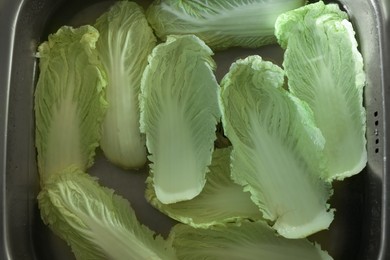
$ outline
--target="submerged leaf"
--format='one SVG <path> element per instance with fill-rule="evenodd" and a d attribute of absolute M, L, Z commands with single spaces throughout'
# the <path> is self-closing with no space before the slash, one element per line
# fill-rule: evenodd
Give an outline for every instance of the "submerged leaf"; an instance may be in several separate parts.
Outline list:
<path fill-rule="evenodd" d="M 107 75 L 108 83 L 106 90 L 106 97 L 108 104 L 108 108 L 102 124 L 102 137 L 100 143 L 105 156 L 112 162 L 124 168 L 140 168 L 146 163 L 146 153 L 145 136 L 140 133 L 139 126 L 139 97 L 141 80 L 142 74 L 147 64 L 147 58 L 156 44 L 156 40 L 153 33 L 146 20 L 145 16 L 141 7 L 134 2 L 124 1 L 120 1 L 112 6 L 110 10 L 97 19 L 95 26 L 100 31 L 100 37 L 97 43 L 97 49 L 100 60 Z"/>
<path fill-rule="evenodd" d="M 363 89 L 365 82 L 362 56 L 358 51 L 353 29 L 351 24 L 347 19 L 347 14 L 339 9 L 338 5 L 334 4 L 326 5 L 321 1 L 284 14 L 279 17 L 276 24 L 276 34 L 281 45 L 286 48 L 283 65 L 289 80 L 288 84 L 291 92 L 309 105 L 314 114 L 315 122 L 324 136 L 326 141 L 324 151 L 328 166 L 327 170 L 322 177 L 329 180 L 337 179 L 341 180 L 358 173 L 364 168 L 367 162 L 366 140 L 365 136 L 366 126 L 365 120 L 366 116 L 363 106 Z"/>
<path fill-rule="evenodd" d="M 95 149 L 99 145 L 100 131 L 100 125 L 104 112 L 105 103 L 101 94 L 106 83 L 98 66 L 95 44 L 99 36 L 98 31 L 90 26 L 85 26 L 75 29 L 65 26 L 59 29 L 55 34 L 49 36 L 48 41 L 41 44 L 38 50 L 40 72 L 35 94 L 36 144 L 38 155 L 38 165 L 42 184 L 52 175 L 72 165 L 77 165 L 80 169 L 85 170 L 93 164 Z"/>
<path fill-rule="evenodd" d="M 147 17 L 149 21 L 159 37 L 165 40 L 168 35 L 175 34 L 195 34 L 203 40 L 213 49 L 222 49 L 235 46 L 248 47 L 253 48 L 276 42 L 274 34 L 274 25 L 276 20 L 279 15 L 285 12 L 301 6 L 305 4 L 306 0 L 215 0 L 211 1 L 205 0 L 160 0 L 153 3 L 147 10 Z"/>
<path fill-rule="evenodd" d="M 328 210 L 327 201 L 332 193 L 329 185 L 320 180 L 323 169 L 322 151 L 325 143 L 320 131 L 315 127 L 311 112 L 306 105 L 282 88 L 284 81 L 284 73 L 282 69 L 270 62 L 264 61 L 258 56 L 251 56 L 233 64 L 229 72 L 223 79 L 221 83 L 222 88 L 221 99 L 223 113 L 222 120 L 226 134 L 233 144 L 232 159 L 232 178 L 251 192 L 253 201 L 258 205 L 265 218 L 275 222 L 274 227 L 280 234 L 288 238 L 301 238 L 327 228 L 333 219 L 333 212 Z"/>
<path fill-rule="evenodd" d="M 238 259 L 243 260 L 256 260 L 260 259 L 271 260 L 301 260 L 305 259 L 316 260 L 328 260 L 332 259 L 326 251 L 322 251 L 318 245 L 314 245 L 306 239 L 287 239 L 278 235 L 264 222 L 259 221 L 257 222 L 244 222 L 237 224 L 231 224 L 215 226 L 208 229 L 196 229 L 186 225 L 180 224 L 176 225 L 171 232 L 171 237 L 173 240 L 173 245 L 177 252 L 178 259 L 189 260 L 234 260 Z"/>
<path fill-rule="evenodd" d="M 38 196 L 38 200 L 42 219 L 55 233 L 69 244 L 77 259 L 88 260 L 110 259 L 114 260 L 131 259 L 137 260 L 142 259 L 159 259 L 163 260 L 176 259 L 175 253 L 169 241 L 167 241 L 139 223 L 128 201 L 115 194 L 113 190 L 100 186 L 97 180 L 73 166 L 71 166 L 49 180 Z"/>
<path fill-rule="evenodd" d="M 150 203 L 161 211 L 174 219 L 190 225 L 194 227 L 201 227 L 205 228 L 215 224 L 235 221 L 243 218 L 248 219 L 257 220 L 262 218 L 261 213 L 256 205 L 251 201 L 249 193 L 243 191 L 242 186 L 236 184 L 231 180 L 230 173 L 230 159 L 231 147 L 227 148 L 214 150 L 212 163 L 209 167 L 210 171 L 206 176 L 206 183 L 201 193 L 191 200 L 166 205 L 158 201 L 153 188 L 151 178 L 148 178 L 147 183 L 146 197 Z"/>
<path fill-rule="evenodd" d="M 219 87 L 213 72 L 215 62 L 211 59 L 212 51 L 196 36 L 189 35 L 187 36 L 174 36 L 168 37 L 167 42 L 157 46 L 149 57 L 149 63 L 143 75 L 140 100 L 141 108 L 141 130 L 146 134 L 148 151 L 152 154 L 149 158 L 151 162 L 151 172 L 157 198 L 163 203 L 171 203 L 191 199 L 200 193 L 205 183 L 205 175 L 211 162 L 212 154 L 214 145 L 216 125 L 220 118 L 220 111 L 218 103 Z"/>

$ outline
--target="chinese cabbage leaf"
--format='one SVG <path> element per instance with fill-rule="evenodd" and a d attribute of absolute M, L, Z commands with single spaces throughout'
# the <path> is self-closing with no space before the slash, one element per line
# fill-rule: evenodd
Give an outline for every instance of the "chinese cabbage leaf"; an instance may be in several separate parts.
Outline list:
<path fill-rule="evenodd" d="M 80 169 L 85 170 L 93 164 L 95 149 L 99 145 L 100 131 L 100 125 L 104 114 L 105 102 L 102 97 L 102 92 L 106 83 L 98 64 L 95 44 L 99 36 L 98 31 L 90 26 L 83 26 L 76 29 L 65 26 L 59 29 L 55 34 L 49 36 L 48 40 L 39 46 L 38 51 L 40 73 L 35 93 L 36 144 L 38 155 L 38 165 L 42 184 L 52 175 L 72 165 L 77 165 Z"/>
<path fill-rule="evenodd" d="M 208 259 L 219 260 L 256 260 L 260 259 L 271 260 L 302 260 L 306 259 L 315 260 L 328 260 L 332 259 L 326 251 L 322 251 L 318 244 L 313 244 L 306 239 L 286 239 L 276 234 L 272 228 L 262 221 L 250 222 L 237 223 L 215 226 L 208 229 L 198 229 L 182 224 L 177 224 L 173 229 L 170 236 L 173 240 L 173 245 L 176 250 L 178 259 L 189 260 L 204 260 Z"/>
<path fill-rule="evenodd" d="M 75 167 L 71 166 L 48 180 L 45 186 L 38 195 L 38 200 L 42 219 L 52 230 L 56 234 L 67 242 L 71 247 L 77 259 L 88 260 L 102 260 L 109 259 L 113 260 L 132 259 L 136 260 L 143 259 L 159 259 L 164 260 L 177 259 L 170 241 L 165 241 L 161 236 L 157 236 L 145 226 L 139 223 L 128 201 L 118 195 L 114 194 L 113 190 L 100 186 L 96 179 L 83 172 Z"/>
<path fill-rule="evenodd" d="M 352 26 L 348 19 L 347 14 L 339 9 L 338 5 L 332 4 L 326 5 L 321 1 L 281 15 L 278 19 L 276 25 L 276 34 L 281 45 L 286 49 L 283 63 L 289 82 L 289 88 L 292 93 L 309 105 L 314 114 L 316 124 L 320 129 L 326 140 L 324 152 L 328 162 L 328 168 L 323 177 L 328 180 L 337 179 L 341 180 L 358 173 L 366 166 L 367 157 L 365 133 L 366 125 L 365 120 L 366 116 L 363 106 L 363 89 L 365 82 L 365 75 L 363 69 L 363 59 L 357 48 L 357 44 Z"/>
<path fill-rule="evenodd" d="M 97 19 L 95 26 L 100 31 L 100 36 L 96 47 L 100 59 L 107 75 L 108 84 L 106 90 L 106 97 L 108 104 L 107 112 L 102 123 L 102 137 L 100 143 L 105 156 L 112 162 L 124 168 L 140 168 L 146 163 L 146 153 L 145 136 L 140 133 L 139 126 L 139 99 L 140 87 L 142 74 L 147 64 L 147 58 L 156 44 L 156 40 L 153 33 L 146 20 L 142 7 L 133 2 L 124 1 L 120 1 L 112 6 L 110 10 Z"/>
<path fill-rule="evenodd" d="M 255 48 L 264 45 L 276 42 L 274 34 L 274 24 L 278 16 L 285 12 L 301 6 L 305 4 L 306 0 L 213 0 L 215 1 L 201 0 L 192 1 L 184 0 L 162 0 L 154 2 L 146 11 L 148 20 L 158 36 L 164 41 L 169 34 L 194 34 L 203 40 L 213 49 L 222 49 L 235 46 L 248 47 Z"/>
<path fill-rule="evenodd" d="M 149 202 L 155 207 L 172 218 L 195 227 L 199 227 L 206 228 L 212 225 L 230 222 L 245 218 L 255 220 L 261 219 L 262 216 L 257 206 L 251 201 L 249 193 L 243 191 L 242 186 L 236 184 L 231 180 L 230 173 L 230 159 L 231 147 L 227 148 L 219 149 L 214 150 L 212 162 L 209 167 L 210 171 L 206 176 L 206 183 L 201 193 L 191 200 L 166 205 L 157 200 L 150 178 L 148 179 L 147 184 L 146 196 Z"/>
<path fill-rule="evenodd" d="M 151 154 L 149 158 L 153 183 L 157 198 L 163 203 L 167 204 L 191 199 L 200 193 L 205 183 L 205 175 L 211 162 L 214 144 L 216 125 L 220 118 L 220 111 L 218 103 L 219 87 L 213 72 L 215 65 L 211 57 L 212 51 L 197 36 L 190 35 L 186 36 L 169 36 L 166 42 L 157 46 L 149 57 L 149 63 L 142 77 L 140 102 L 141 106 L 141 131 L 146 133 L 147 148 Z"/>
<path fill-rule="evenodd" d="M 251 192 L 253 201 L 258 205 L 265 218 L 274 222 L 273 227 L 282 235 L 288 238 L 302 238 L 328 227 L 333 219 L 333 212 L 328 210 L 327 201 L 331 194 L 330 185 L 320 180 L 324 165 L 322 158 L 322 152 L 325 142 L 320 130 L 315 127 L 310 109 L 306 105 L 286 91 L 283 87 L 284 79 L 284 73 L 282 69 L 270 62 L 264 61 L 258 56 L 251 56 L 243 60 L 239 60 L 232 65 L 229 72 L 223 79 L 221 83 L 222 120 L 227 136 L 233 144 L 232 159 L 232 176 L 234 181 L 244 186 L 246 190 Z"/>

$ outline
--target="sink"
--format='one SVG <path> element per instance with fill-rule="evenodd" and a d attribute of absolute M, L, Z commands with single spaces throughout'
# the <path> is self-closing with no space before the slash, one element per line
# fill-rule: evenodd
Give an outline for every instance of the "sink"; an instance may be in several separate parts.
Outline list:
<path fill-rule="evenodd" d="M 42 0 L 0 0 L 0 251 L 0 259 L 23 259 L 56 260 L 75 259 L 69 247 L 49 230 L 41 221 L 36 199 L 39 189 L 39 184 L 34 143 L 34 128 L 33 95 L 38 73 L 37 60 L 35 56 L 37 46 L 62 25 L 77 26 L 93 22 L 114 1 Z M 389 241 L 390 229 L 389 219 L 390 209 L 390 177 L 388 173 L 389 162 L 387 158 L 390 143 L 386 124 L 390 121 L 390 75 L 390 30 L 389 26 L 390 0 L 340 0 L 335 2 L 348 12 L 357 34 L 360 50 L 364 58 L 367 81 L 364 93 L 364 103 L 367 113 L 367 139 L 368 163 L 365 169 L 359 174 L 343 181 L 334 183 L 334 193 L 330 202 L 332 207 L 336 208 L 335 219 L 328 230 L 320 232 L 310 237 L 311 241 L 316 241 L 336 259 L 375 260 L 390 259 Z M 90 174 L 97 176 L 102 184 L 115 190 L 130 201 L 140 221 L 165 237 L 175 222 L 149 205 L 144 198 L 146 171 L 132 172 L 122 170 L 110 164 L 98 149 L 95 165 L 89 170 Z M 219 81 L 234 60 L 253 54 L 258 54 L 281 65 L 283 51 L 276 45 L 251 50 L 235 48 L 216 53 L 214 57 L 218 65 L 217 77 Z M 136 1 L 145 7 L 152 1 Z"/>

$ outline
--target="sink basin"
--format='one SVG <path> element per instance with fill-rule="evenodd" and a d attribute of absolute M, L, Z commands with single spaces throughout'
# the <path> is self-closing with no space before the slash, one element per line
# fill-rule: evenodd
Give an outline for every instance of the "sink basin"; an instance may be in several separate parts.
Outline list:
<path fill-rule="evenodd" d="M 39 184 L 34 143 L 34 128 L 33 96 L 37 77 L 37 61 L 35 54 L 38 45 L 64 24 L 76 26 L 93 22 L 114 1 L 42 0 L 0 0 L 0 250 L 0 259 L 30 259 L 49 260 L 75 259 L 69 247 L 49 230 L 41 221 L 36 199 L 39 189 Z M 316 241 L 336 259 L 375 260 L 390 259 L 389 241 L 390 229 L 389 219 L 390 209 L 390 186 L 387 155 L 389 151 L 387 123 L 390 119 L 390 69 L 390 30 L 389 26 L 390 0 L 341 0 L 336 2 L 349 14 L 356 31 L 360 49 L 364 59 L 367 82 L 364 93 L 364 103 L 367 113 L 367 139 L 368 163 L 363 172 L 344 181 L 334 183 L 334 194 L 330 202 L 337 211 L 330 229 L 311 236 L 310 240 Z M 98 149 L 95 165 L 88 171 L 99 178 L 102 184 L 115 190 L 130 201 L 140 221 L 165 237 L 175 222 L 156 210 L 145 201 L 144 194 L 146 172 L 131 172 L 122 170 L 110 164 Z M 214 57 L 218 63 L 217 78 L 220 80 L 234 60 L 253 54 L 259 54 L 266 59 L 282 64 L 283 52 L 277 45 L 252 50 L 236 48 L 216 53 Z M 152 1 L 135 1 L 146 7 Z"/>

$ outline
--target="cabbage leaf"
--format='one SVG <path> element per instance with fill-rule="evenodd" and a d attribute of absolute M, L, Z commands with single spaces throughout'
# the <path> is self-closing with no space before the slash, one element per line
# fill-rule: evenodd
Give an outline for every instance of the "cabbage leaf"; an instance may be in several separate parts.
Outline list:
<path fill-rule="evenodd" d="M 146 141 L 151 163 L 150 167 L 157 198 L 163 203 L 167 204 L 191 199 L 200 193 L 205 183 L 205 175 L 211 162 L 216 130 L 216 125 L 220 118 L 220 111 L 218 102 L 219 86 L 213 73 L 215 64 L 211 57 L 212 51 L 198 37 L 192 35 L 168 37 L 167 42 L 157 46 L 149 57 L 149 63 L 144 72 L 141 85 L 140 103 L 141 107 L 141 131 L 146 133 Z"/>
<path fill-rule="evenodd" d="M 48 180 L 38 196 L 38 201 L 42 219 L 52 230 L 56 234 L 67 242 L 71 247 L 77 259 L 88 260 L 110 259 L 114 260 L 131 259 L 137 260 L 142 259 L 160 259 L 165 260 L 176 259 L 175 252 L 169 240 L 164 240 L 161 236 L 157 236 L 145 226 L 139 223 L 128 201 L 118 195 L 114 194 L 113 190 L 100 186 L 96 179 L 73 166 L 70 166 Z"/>
<path fill-rule="evenodd" d="M 203 40 L 213 49 L 223 49 L 229 47 L 238 46 L 255 48 L 264 45 L 276 42 L 274 34 L 274 24 L 278 16 L 285 12 L 301 6 L 305 4 L 306 0 L 213 0 L 215 1 L 201 0 L 192 1 L 184 0 L 160 0 L 153 3 L 147 10 L 147 18 L 156 33 L 164 41 L 169 34 L 194 34 Z"/>
<path fill-rule="evenodd" d="M 314 114 L 316 124 L 320 129 L 326 140 L 324 152 L 328 162 L 328 171 L 324 172 L 323 178 L 330 181 L 334 179 L 340 180 L 358 173 L 364 168 L 367 162 L 367 157 L 365 133 L 366 125 L 365 119 L 366 115 L 363 106 L 363 89 L 365 82 L 365 75 L 363 69 L 363 59 L 357 48 L 357 42 L 355 38 L 355 33 L 346 13 L 341 11 L 336 3 L 326 5 L 321 1 L 281 15 L 276 22 L 276 35 L 282 47 L 286 49 L 283 63 L 289 82 L 289 89 L 294 95 L 308 103 Z"/>
<path fill-rule="evenodd" d="M 258 205 L 263 214 L 264 218 L 274 222 L 273 227 L 282 235 L 288 238 L 302 238 L 328 227 L 333 219 L 333 212 L 329 211 L 327 201 L 331 194 L 331 186 L 320 179 L 325 164 L 322 158 L 322 153 L 325 142 L 320 130 L 314 125 L 312 113 L 307 106 L 283 88 L 284 78 L 283 70 L 270 62 L 263 61 L 260 56 L 251 56 L 243 60 L 239 60 L 232 65 L 229 72 L 222 80 L 221 85 L 222 121 L 227 136 L 233 144 L 232 159 L 232 176 L 234 181 L 244 186 L 246 190 L 251 192 L 253 201 Z"/>
<path fill-rule="evenodd" d="M 201 193 L 191 200 L 179 202 L 171 204 L 163 204 L 157 200 L 150 177 L 147 181 L 146 199 L 155 207 L 172 218 L 195 227 L 207 228 L 212 225 L 236 221 L 244 218 L 246 219 L 257 220 L 262 218 L 261 213 L 256 205 L 251 201 L 249 192 L 244 192 L 242 186 L 236 184 L 231 180 L 230 173 L 230 159 L 231 147 L 220 149 L 214 149 L 212 162 L 209 167 L 210 171 L 206 176 L 206 183 Z"/>
<path fill-rule="evenodd" d="M 35 92 L 36 145 L 38 156 L 37 160 L 42 184 L 51 175 L 55 174 L 71 165 L 77 165 L 80 169 L 85 170 L 92 165 L 96 147 L 99 143 L 101 122 L 104 115 L 105 103 L 102 95 L 106 82 L 99 65 L 95 48 L 95 44 L 99 36 L 98 31 L 90 26 L 83 26 L 76 29 L 65 26 L 59 29 L 55 34 L 49 36 L 48 40 L 40 45 L 38 49 L 39 65 L 40 72 Z"/>
<path fill-rule="evenodd" d="M 100 143 L 105 156 L 112 162 L 126 169 L 142 167 L 146 161 L 146 153 L 145 136 L 140 133 L 139 126 L 139 99 L 140 87 L 142 74 L 147 64 L 147 58 L 156 44 L 156 40 L 153 33 L 146 20 L 142 7 L 133 2 L 125 1 L 119 1 L 111 7 L 111 9 L 98 18 L 95 27 L 100 31 L 100 36 L 96 47 L 100 60 L 107 75 L 108 84 L 106 90 L 106 97 L 108 104 L 107 112 L 102 123 L 102 137 Z"/>
<path fill-rule="evenodd" d="M 238 259 L 243 260 L 256 260 L 260 259 L 279 260 L 301 260 L 305 259 L 316 260 L 328 260 L 332 259 L 327 252 L 322 250 L 317 244 L 313 244 L 306 239 L 286 239 L 276 234 L 266 223 L 261 221 L 253 222 L 246 221 L 238 224 L 233 223 L 225 225 L 220 225 L 212 227 L 208 229 L 198 229 L 182 224 L 177 224 L 172 230 L 170 235 L 173 240 L 173 245 L 177 252 L 178 259 L 193 260 L 211 259 L 216 260 L 234 260 Z"/>

